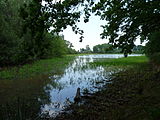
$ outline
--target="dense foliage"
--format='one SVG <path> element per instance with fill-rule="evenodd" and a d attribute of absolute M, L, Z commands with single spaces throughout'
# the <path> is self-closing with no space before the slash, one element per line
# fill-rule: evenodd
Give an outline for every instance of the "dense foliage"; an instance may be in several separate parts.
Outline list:
<path fill-rule="evenodd" d="M 76 51 L 72 49 L 64 39 L 54 32 L 50 31 L 49 19 L 47 15 L 47 10 L 46 12 L 43 8 L 42 4 L 36 0 L 27 0 L 29 1 L 21 0 L 13 0 L 15 1 L 9 0 L 1 0 L 0 3 L 0 57 L 0 66 L 6 66 L 10 65 L 23 64 L 34 60 L 56 56 L 60 57 L 67 53 L 75 53 Z"/>
<path fill-rule="evenodd" d="M 4 64 L 2 65 L 11 64 L 15 62 L 13 61 L 17 61 L 16 57 L 19 53 L 20 52 L 16 50 L 19 48 L 19 42 L 21 38 L 19 36 L 20 31 L 20 27 L 21 23 L 17 13 L 17 9 L 16 9 L 18 5 L 13 6 L 11 5 L 15 3 L 13 0 L 12 2 L 1 0 L 3 1 L 0 1 L 0 34 L 0 65 Z"/>
<path fill-rule="evenodd" d="M 145 52 L 145 46 L 139 45 L 135 46 L 134 46 L 132 50 L 133 53 L 142 54 L 146 53 Z"/>
<path fill-rule="evenodd" d="M 80 51 L 80 53 L 92 53 L 92 51 L 89 45 L 85 45 L 87 46 L 85 48 L 81 48 Z"/>
<path fill-rule="evenodd" d="M 160 64 L 160 45 L 159 47 L 160 43 L 160 32 L 158 31 L 159 32 L 155 32 L 150 35 L 149 38 L 150 41 L 146 44 L 146 48 L 145 51 L 146 55 L 150 58 L 150 60 L 157 64 Z"/>
<path fill-rule="evenodd" d="M 120 53 L 121 51 L 121 49 L 115 48 L 113 48 L 113 46 L 109 44 L 98 44 L 100 45 L 95 45 L 93 48 L 93 52 L 96 53 Z"/>
<path fill-rule="evenodd" d="M 111 44 L 97 44 L 99 45 L 95 45 L 93 48 L 93 53 L 121 53 L 122 51 L 122 49 L 113 47 Z M 138 46 L 135 45 L 132 50 L 132 53 L 143 54 L 145 51 L 145 47 L 141 45 L 136 45 Z"/>
<path fill-rule="evenodd" d="M 160 45 L 159 47 L 160 41 L 160 32 L 156 32 L 152 33 L 149 37 L 150 41 L 146 44 L 146 52 L 148 56 L 152 56 L 152 55 L 160 52 Z"/>

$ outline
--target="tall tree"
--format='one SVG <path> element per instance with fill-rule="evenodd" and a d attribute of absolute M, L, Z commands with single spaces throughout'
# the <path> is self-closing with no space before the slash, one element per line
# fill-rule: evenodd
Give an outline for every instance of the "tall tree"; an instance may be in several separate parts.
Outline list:
<path fill-rule="evenodd" d="M 46 29 L 44 24 L 45 20 L 43 16 L 41 3 L 36 0 L 31 1 L 28 5 L 24 4 L 23 8 L 22 6 L 21 9 L 20 16 L 22 17 L 24 22 L 23 27 L 23 35 L 27 33 L 29 33 L 31 38 L 28 40 L 24 40 L 24 43 L 25 51 L 29 53 L 26 55 L 29 55 L 29 56 L 35 58 L 33 59 L 40 58 L 40 56 L 42 56 L 43 49 L 43 45 L 45 29 Z"/>
<path fill-rule="evenodd" d="M 16 27 L 19 28 L 19 26 L 15 26 L 18 24 L 19 20 L 16 14 L 15 13 L 16 11 L 12 5 L 14 3 L 11 1 L 7 1 L 4 0 L 0 1 L 0 64 L 1 62 L 0 66 L 3 65 L 12 64 L 15 59 L 15 56 L 17 47 L 18 39 L 18 29 L 17 31 Z"/>
<path fill-rule="evenodd" d="M 108 25 L 103 26 L 104 30 L 102 34 L 102 38 L 109 38 L 109 42 L 114 44 L 122 48 L 124 52 L 130 53 L 132 48 L 134 47 L 134 42 L 138 36 L 141 36 L 141 40 L 147 40 L 149 35 L 153 32 L 155 31 L 159 31 L 160 29 L 160 20 L 159 22 L 160 16 L 160 1 L 158 0 L 120 0 L 122 1 L 116 0 L 101 0 L 100 2 L 93 7 L 93 11 L 100 14 L 101 18 L 102 19 L 108 21 Z"/>

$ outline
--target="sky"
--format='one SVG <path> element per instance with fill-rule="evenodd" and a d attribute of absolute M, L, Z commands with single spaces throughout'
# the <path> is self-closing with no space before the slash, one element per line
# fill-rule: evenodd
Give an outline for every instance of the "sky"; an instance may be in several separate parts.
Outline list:
<path fill-rule="evenodd" d="M 64 30 L 62 34 L 64 35 L 64 39 L 71 42 L 76 50 L 79 50 L 81 48 L 85 48 L 87 44 L 88 46 L 89 44 L 90 48 L 91 48 L 96 45 L 99 44 L 107 43 L 109 41 L 105 39 L 101 39 L 100 36 L 100 35 L 103 31 L 102 27 L 99 26 L 107 24 L 106 23 L 106 21 L 99 20 L 101 19 L 97 16 L 92 15 L 90 18 L 89 22 L 88 23 L 84 23 L 83 20 L 83 18 L 81 18 L 81 22 L 80 22 L 77 24 L 79 28 L 83 30 L 84 32 L 84 38 L 82 42 L 79 42 L 80 38 L 79 40 L 80 35 L 76 34 L 73 32 L 71 27 L 69 27 L 65 30 Z"/>
<path fill-rule="evenodd" d="M 83 20 L 83 18 L 81 18 L 81 22 L 78 23 L 78 25 L 80 28 L 80 29 L 84 30 L 84 38 L 82 42 L 79 42 L 80 38 L 79 40 L 80 35 L 76 34 L 73 32 L 71 27 L 69 27 L 63 31 L 64 39 L 71 42 L 73 44 L 74 48 L 74 49 L 79 50 L 81 48 L 85 48 L 87 44 L 88 45 L 89 45 L 92 50 L 93 46 L 100 44 L 107 43 L 108 43 L 108 40 L 106 39 L 102 39 L 101 40 L 100 35 L 103 31 L 103 28 L 99 26 L 104 25 L 108 23 L 105 21 L 100 20 L 100 17 L 92 15 L 90 18 L 89 22 L 88 23 L 84 23 Z M 137 45 L 141 44 L 140 43 L 140 41 L 138 38 L 135 43 Z"/>

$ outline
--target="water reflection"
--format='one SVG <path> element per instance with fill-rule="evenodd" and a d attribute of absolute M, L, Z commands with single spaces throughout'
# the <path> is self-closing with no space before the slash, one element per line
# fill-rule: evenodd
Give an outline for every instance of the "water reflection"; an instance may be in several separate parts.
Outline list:
<path fill-rule="evenodd" d="M 100 58 L 114 58 L 123 57 L 123 55 L 88 55 L 84 56 L 81 56 L 77 57 L 74 61 L 65 71 L 63 75 L 57 76 L 50 76 L 51 81 L 56 81 L 57 85 L 58 83 L 58 88 L 56 87 L 51 86 L 51 88 L 49 92 L 51 97 L 51 104 L 49 104 L 45 105 L 42 109 L 42 111 L 46 111 L 49 110 L 49 113 L 51 116 L 59 113 L 63 109 L 66 104 L 66 100 L 74 102 L 73 101 L 74 97 L 76 93 L 77 88 L 80 87 L 81 89 L 81 91 L 86 90 L 86 88 L 90 91 L 96 91 L 95 87 L 93 86 L 97 86 L 97 84 L 106 79 L 107 79 L 109 75 L 110 77 L 111 71 L 106 72 L 104 68 L 102 66 L 96 67 L 90 66 L 89 62 L 93 62 L 95 59 Z"/>
<path fill-rule="evenodd" d="M 93 58 L 91 59 L 100 58 L 117 58 L 124 57 L 124 55 L 122 54 L 96 54 L 98 55 L 94 54 L 96 55 L 89 55 L 79 56 L 82 58 Z M 141 54 L 129 54 L 131 55 L 127 55 L 130 56 L 141 56 Z"/>
<path fill-rule="evenodd" d="M 64 109 L 66 105 L 70 104 L 73 100 L 76 93 L 77 88 L 80 87 L 82 92 L 82 90 L 85 90 L 96 91 L 95 87 L 92 86 L 95 86 L 100 85 L 101 87 L 101 84 L 97 84 L 104 80 L 108 79 L 108 76 L 113 73 L 109 70 L 109 67 L 107 71 L 101 66 L 97 67 L 90 66 L 88 63 L 93 61 L 98 58 L 114 58 L 123 57 L 123 55 L 118 54 L 106 55 L 102 54 L 104 55 L 92 55 L 80 56 L 76 58 L 73 62 L 69 63 L 67 67 L 64 66 L 63 68 L 58 68 L 48 75 L 44 75 L 36 76 L 36 77 L 24 80 L 1 80 L 0 83 L 0 118 L 3 119 L 38 119 L 41 117 L 51 116 L 55 116 Z"/>
<path fill-rule="evenodd" d="M 52 101 L 51 102 L 50 90 L 53 89 L 60 89 L 59 86 L 62 87 L 55 81 L 51 81 L 49 78 L 49 76 L 59 76 L 65 72 L 66 66 L 59 68 L 58 71 L 50 71 L 52 72 L 48 75 L 49 74 L 45 74 L 33 77 L 28 79 L 0 80 L 0 119 L 5 120 L 14 120 L 39 119 L 41 116 L 42 112 L 41 108 L 45 106 L 46 104 L 50 104 Z"/>

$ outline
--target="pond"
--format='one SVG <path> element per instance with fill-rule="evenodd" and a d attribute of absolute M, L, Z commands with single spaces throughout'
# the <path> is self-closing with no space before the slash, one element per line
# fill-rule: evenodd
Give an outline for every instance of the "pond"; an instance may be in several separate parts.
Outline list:
<path fill-rule="evenodd" d="M 0 97 L 1 95 L 0 104 L 0 116 L 4 119 L 37 119 L 47 114 L 53 117 L 60 113 L 67 105 L 74 101 L 75 93 L 76 95 L 77 88 L 80 88 L 81 92 L 90 90 L 89 91 L 93 92 L 97 90 L 97 86 L 101 87 L 101 84 L 97 84 L 104 80 L 108 79 L 111 73 L 110 71 L 106 71 L 102 66 L 94 67 L 89 65 L 91 64 L 88 63 L 92 62 L 97 59 L 106 58 L 116 58 L 123 57 L 123 55 L 121 54 L 100 54 L 96 55 L 88 55 L 78 56 L 70 63 L 68 63 L 68 67 L 60 68 L 56 70 L 58 72 L 36 76 L 28 79 L 20 80 L 1 80 L 0 83 Z M 134 54 L 130 56 L 136 56 L 138 55 Z"/>

